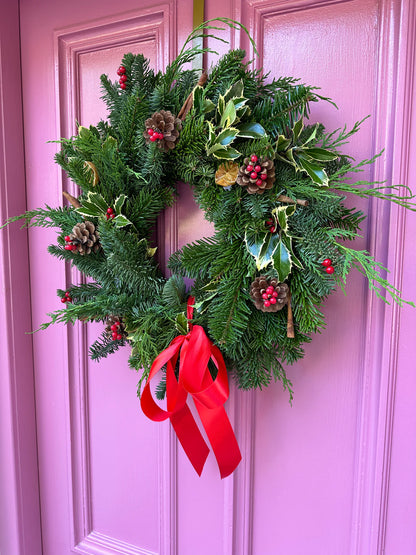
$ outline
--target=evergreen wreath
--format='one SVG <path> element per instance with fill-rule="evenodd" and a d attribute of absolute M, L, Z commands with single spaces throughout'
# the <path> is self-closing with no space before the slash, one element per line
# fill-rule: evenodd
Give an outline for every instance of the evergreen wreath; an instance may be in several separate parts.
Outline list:
<path fill-rule="evenodd" d="M 119 80 L 113 83 L 105 74 L 101 78 L 103 97 L 109 111 L 108 119 L 88 128 L 79 125 L 77 136 L 61 140 L 56 161 L 81 191 L 78 199 L 67 193 L 68 207 L 34 209 L 5 223 L 24 219 L 25 225 L 58 228 L 57 244 L 49 246 L 49 253 L 75 266 L 90 281 L 57 290 L 64 307 L 50 314 L 50 321 L 41 326 L 42 330 L 55 322 L 100 321 L 105 329 L 89 349 L 91 358 L 97 361 L 127 344 L 131 346 L 130 366 L 142 372 L 138 390 L 147 377 L 154 358 L 179 334 L 187 334 L 187 296 L 195 296 L 193 322 L 202 326 L 212 341 L 223 353 L 227 368 L 242 389 L 261 388 L 278 379 L 292 398 L 292 387 L 284 368 L 304 356 L 303 344 L 326 326 L 321 306 L 338 285 L 343 287 L 352 267 L 364 274 L 376 296 L 386 301 L 386 291 L 400 306 L 404 301 L 398 291 L 383 276 L 386 269 L 365 250 L 355 250 L 350 244 L 359 234 L 364 215 L 360 210 L 344 206 L 346 195 L 383 199 L 415 211 L 414 197 L 408 188 L 364 181 L 351 182 L 351 177 L 373 163 L 377 156 L 357 163 L 340 149 L 359 129 L 363 119 L 351 128 L 327 132 L 322 124 L 308 125 L 311 103 L 330 100 L 318 94 L 316 88 L 286 77 L 271 79 L 244 61 L 245 51 L 231 50 L 205 74 L 183 67 L 208 50 L 191 44 L 199 34 L 219 40 L 211 32 L 221 29 L 210 21 L 193 30 L 176 59 L 162 72 L 154 73 L 144 55 L 125 54 L 118 72 Z M 157 263 L 154 229 L 158 215 L 175 202 L 177 181 L 188 182 L 202 211 L 215 228 L 215 234 L 187 245 L 170 257 L 171 278 L 164 277 Z M 239 23 L 223 18 L 216 21 L 248 31 Z M 165 382 L 162 378 L 157 391 L 159 399 L 165 396 Z M 183 278 L 195 280 L 189 292 Z M 209 369 L 215 379 L 215 366 Z"/>

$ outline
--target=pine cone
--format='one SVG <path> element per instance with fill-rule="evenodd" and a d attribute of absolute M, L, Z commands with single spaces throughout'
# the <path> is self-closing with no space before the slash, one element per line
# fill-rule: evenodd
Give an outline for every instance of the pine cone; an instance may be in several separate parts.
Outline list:
<path fill-rule="evenodd" d="M 257 309 L 258 309 L 264 312 L 276 312 L 280 310 L 288 303 L 289 297 L 289 286 L 285 283 L 279 283 L 277 278 L 273 278 L 269 279 L 265 276 L 260 276 L 255 279 L 251 285 L 250 290 L 250 295 Z"/>
<path fill-rule="evenodd" d="M 266 157 L 258 158 L 254 153 L 251 156 L 244 159 L 244 164 L 239 169 L 239 170 L 236 182 L 243 187 L 247 187 L 248 194 L 262 194 L 273 187 L 275 176 L 274 161 Z"/>
<path fill-rule="evenodd" d="M 82 255 L 90 254 L 92 252 L 96 252 L 100 249 L 99 234 L 93 223 L 89 221 L 86 221 L 81 223 L 76 224 L 73 229 L 72 232 L 69 236 L 70 240 L 68 244 L 73 246 L 72 250 Z"/>
<path fill-rule="evenodd" d="M 112 315 L 107 318 L 105 331 L 110 338 L 114 340 L 121 340 L 127 337 L 126 327 L 122 317 L 114 315 Z"/>
<path fill-rule="evenodd" d="M 145 121 L 145 125 L 146 129 L 143 134 L 147 143 L 155 142 L 159 148 L 164 150 L 166 152 L 174 148 L 182 127 L 182 123 L 180 119 L 175 116 L 169 111 L 162 110 L 159 112 L 155 112 L 150 118 Z"/>

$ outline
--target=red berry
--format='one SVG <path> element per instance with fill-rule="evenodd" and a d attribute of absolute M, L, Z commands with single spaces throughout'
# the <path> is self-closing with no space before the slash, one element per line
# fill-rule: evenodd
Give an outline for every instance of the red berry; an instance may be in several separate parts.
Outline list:
<path fill-rule="evenodd" d="M 121 340 L 122 339 L 122 335 L 121 334 L 117 334 L 117 340 Z"/>
<path fill-rule="evenodd" d="M 66 297 L 67 302 L 72 302 L 72 298 L 68 296 L 69 297 Z"/>
<path fill-rule="evenodd" d="M 113 331 L 117 331 L 118 330 L 118 326 L 115 324 L 113 324 L 110 329 Z"/>
<path fill-rule="evenodd" d="M 266 300 L 269 298 L 267 293 L 266 292 L 262 294 L 262 298 Z"/>
<path fill-rule="evenodd" d="M 112 335 L 112 339 L 115 340 L 116 340 L 118 335 L 117 332 L 113 332 Z"/>
<path fill-rule="evenodd" d="M 69 297 L 70 295 L 69 291 L 66 291 L 65 294 L 66 297 Z"/>
<path fill-rule="evenodd" d="M 273 225 L 274 221 L 271 219 L 270 219 L 266 221 L 266 225 Z"/>
<path fill-rule="evenodd" d="M 107 214 L 112 214 L 114 212 L 113 208 L 109 207 L 107 209 Z"/>
<path fill-rule="evenodd" d="M 321 264 L 326 267 L 327 267 L 331 266 L 332 262 L 332 260 L 328 258 L 324 260 Z"/>
<path fill-rule="evenodd" d="M 110 214 L 106 214 L 106 219 L 109 220 L 110 218 Z"/>
<path fill-rule="evenodd" d="M 77 251 L 77 245 L 72 245 L 72 251 Z"/>
<path fill-rule="evenodd" d="M 275 226 L 271 226 L 270 228 L 270 232 L 273 233 L 275 233 L 276 229 L 276 228 Z"/>
<path fill-rule="evenodd" d="M 126 82 L 127 80 L 127 76 L 124 74 L 122 74 L 119 80 L 119 82 L 120 84 Z"/>
<path fill-rule="evenodd" d="M 253 166 L 251 165 L 247 165 L 246 169 L 248 172 L 252 172 L 253 170 Z"/>
<path fill-rule="evenodd" d="M 157 139 L 157 133 L 154 133 L 151 137 L 150 135 L 150 140 L 151 142 L 155 142 Z"/>
<path fill-rule="evenodd" d="M 64 246 L 65 251 L 66 250 L 71 250 L 72 252 L 72 245 L 67 244 L 67 245 Z"/>
<path fill-rule="evenodd" d="M 261 179 L 257 179 L 256 181 L 256 185 L 259 186 L 260 186 L 264 183 L 263 182 Z"/>
<path fill-rule="evenodd" d="M 152 128 L 148 128 L 147 131 L 148 135 L 151 136 L 154 134 L 154 130 Z"/>
<path fill-rule="evenodd" d="M 122 74 L 126 72 L 126 68 L 124 66 L 120 66 L 118 69 L 118 73 L 119 71 L 121 75 Z"/>
<path fill-rule="evenodd" d="M 121 89 L 125 90 L 126 88 L 126 83 L 121 83 L 120 86 Z"/>
<path fill-rule="evenodd" d="M 266 293 L 268 294 L 272 294 L 274 290 L 274 287 L 273 286 L 269 286 L 268 288 L 267 286 Z"/>
<path fill-rule="evenodd" d="M 334 273 L 334 267 L 330 266 L 329 266 L 325 268 L 325 270 L 327 274 L 331 274 Z"/>
<path fill-rule="evenodd" d="M 251 179 L 257 179 L 257 174 L 256 172 L 252 172 L 250 175 Z"/>
<path fill-rule="evenodd" d="M 257 173 L 261 171 L 261 167 L 260 165 L 256 165 L 254 169 Z"/>
<path fill-rule="evenodd" d="M 110 216 L 111 219 L 114 219 L 116 216 L 113 212 Z"/>
<path fill-rule="evenodd" d="M 121 324 L 119 321 L 116 321 L 115 324 L 118 328 Z"/>
<path fill-rule="evenodd" d="M 66 303 L 67 302 L 67 298 L 66 297 L 62 297 L 61 300 L 62 303 Z"/>
<path fill-rule="evenodd" d="M 264 306 L 267 307 L 269 307 L 271 303 L 270 302 L 269 300 L 265 300 L 264 302 Z"/>
<path fill-rule="evenodd" d="M 158 133 L 158 137 L 156 137 L 160 140 L 162 140 L 164 137 L 163 133 Z"/>
<path fill-rule="evenodd" d="M 251 159 L 251 161 L 255 163 L 256 162 L 258 161 L 258 157 L 257 156 L 253 154 L 250 159 Z"/>
<path fill-rule="evenodd" d="M 278 292 L 276 291 L 275 290 L 272 294 L 273 299 L 274 298 L 277 298 L 278 296 Z"/>
<path fill-rule="evenodd" d="M 270 304 L 276 304 L 277 301 L 275 297 L 272 297 L 270 300 Z"/>
<path fill-rule="evenodd" d="M 263 181 L 267 179 L 267 174 L 261 174 L 260 177 Z"/>
<path fill-rule="evenodd" d="M 65 241 L 67 242 L 71 241 L 70 237 L 68 235 L 64 237 Z"/>

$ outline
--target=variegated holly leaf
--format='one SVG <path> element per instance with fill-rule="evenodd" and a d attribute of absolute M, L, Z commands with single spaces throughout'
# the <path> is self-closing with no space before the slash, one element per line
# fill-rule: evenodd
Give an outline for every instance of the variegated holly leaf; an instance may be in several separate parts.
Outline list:
<path fill-rule="evenodd" d="M 253 257 L 256 263 L 257 270 L 261 270 L 273 262 L 273 255 L 280 240 L 278 235 L 265 232 L 254 232 L 247 230 L 245 236 L 245 242 L 247 250 Z"/>
<path fill-rule="evenodd" d="M 273 264 L 274 268 L 277 272 L 279 281 L 282 282 L 286 280 L 289 275 L 291 271 L 292 265 L 292 261 L 291 254 L 282 239 L 279 238 L 277 245 L 273 253 Z"/>
<path fill-rule="evenodd" d="M 280 228 L 283 233 L 288 234 L 288 218 L 293 215 L 296 209 L 296 205 L 286 205 L 277 207 L 272 210 L 272 215 L 278 223 Z"/>
<path fill-rule="evenodd" d="M 121 194 L 114 202 L 114 210 L 116 214 L 121 214 L 121 210 L 123 205 L 127 198 L 128 197 L 124 194 Z"/>

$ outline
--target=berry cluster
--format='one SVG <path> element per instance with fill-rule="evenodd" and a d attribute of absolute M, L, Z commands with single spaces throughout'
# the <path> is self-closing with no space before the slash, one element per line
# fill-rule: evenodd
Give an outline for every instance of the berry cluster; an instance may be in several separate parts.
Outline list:
<path fill-rule="evenodd" d="M 270 287 L 269 285 L 263 294 L 262 292 L 262 295 L 263 303 L 265 307 L 269 307 L 271 305 L 276 304 L 278 295 L 278 292 L 276 291 L 274 286 L 270 285 Z"/>
<path fill-rule="evenodd" d="M 106 215 L 106 219 L 108 220 L 113 219 L 117 216 L 116 215 L 113 208 L 109 207 L 108 207 Z"/>
<path fill-rule="evenodd" d="M 155 142 L 156 140 L 160 140 L 164 139 L 164 134 L 158 131 L 159 130 L 155 130 L 152 128 L 148 128 L 147 131 L 148 134 L 151 142 Z"/>
<path fill-rule="evenodd" d="M 332 260 L 328 258 L 321 262 L 321 264 L 325 267 L 326 274 L 333 274 L 334 272 L 334 268 L 332 265 Z"/>
<path fill-rule="evenodd" d="M 73 244 L 70 236 L 68 235 L 67 234 L 64 238 L 66 243 L 67 243 L 64 248 L 66 250 L 76 251 L 77 249 L 77 245 Z"/>
<path fill-rule="evenodd" d="M 113 340 L 122 340 L 123 338 L 123 334 L 119 332 L 121 332 L 122 331 L 121 326 L 121 322 L 117 321 L 112 325 L 111 326 L 111 332 L 112 332 L 111 336 Z"/>
<path fill-rule="evenodd" d="M 276 232 L 276 228 L 275 223 L 273 219 L 268 219 L 265 224 L 269 229 L 270 233 L 274 233 Z"/>
<path fill-rule="evenodd" d="M 262 185 L 263 181 L 267 180 L 267 173 L 261 173 L 259 177 L 259 171 L 260 173 L 262 169 L 261 166 L 256 162 L 258 162 L 258 158 L 254 153 L 250 158 L 252 164 L 247 165 L 246 170 L 251 173 L 250 174 L 250 178 L 254 180 L 256 180 L 256 185 L 258 186 Z"/>
<path fill-rule="evenodd" d="M 126 69 L 124 66 L 120 66 L 117 71 L 117 75 L 120 77 L 119 80 L 120 88 L 124 90 L 126 89 L 126 84 L 127 80 Z"/>
<path fill-rule="evenodd" d="M 64 297 L 61 298 L 61 302 L 63 303 L 72 302 L 72 298 L 70 296 L 69 292 L 67 291 L 64 296 Z"/>

